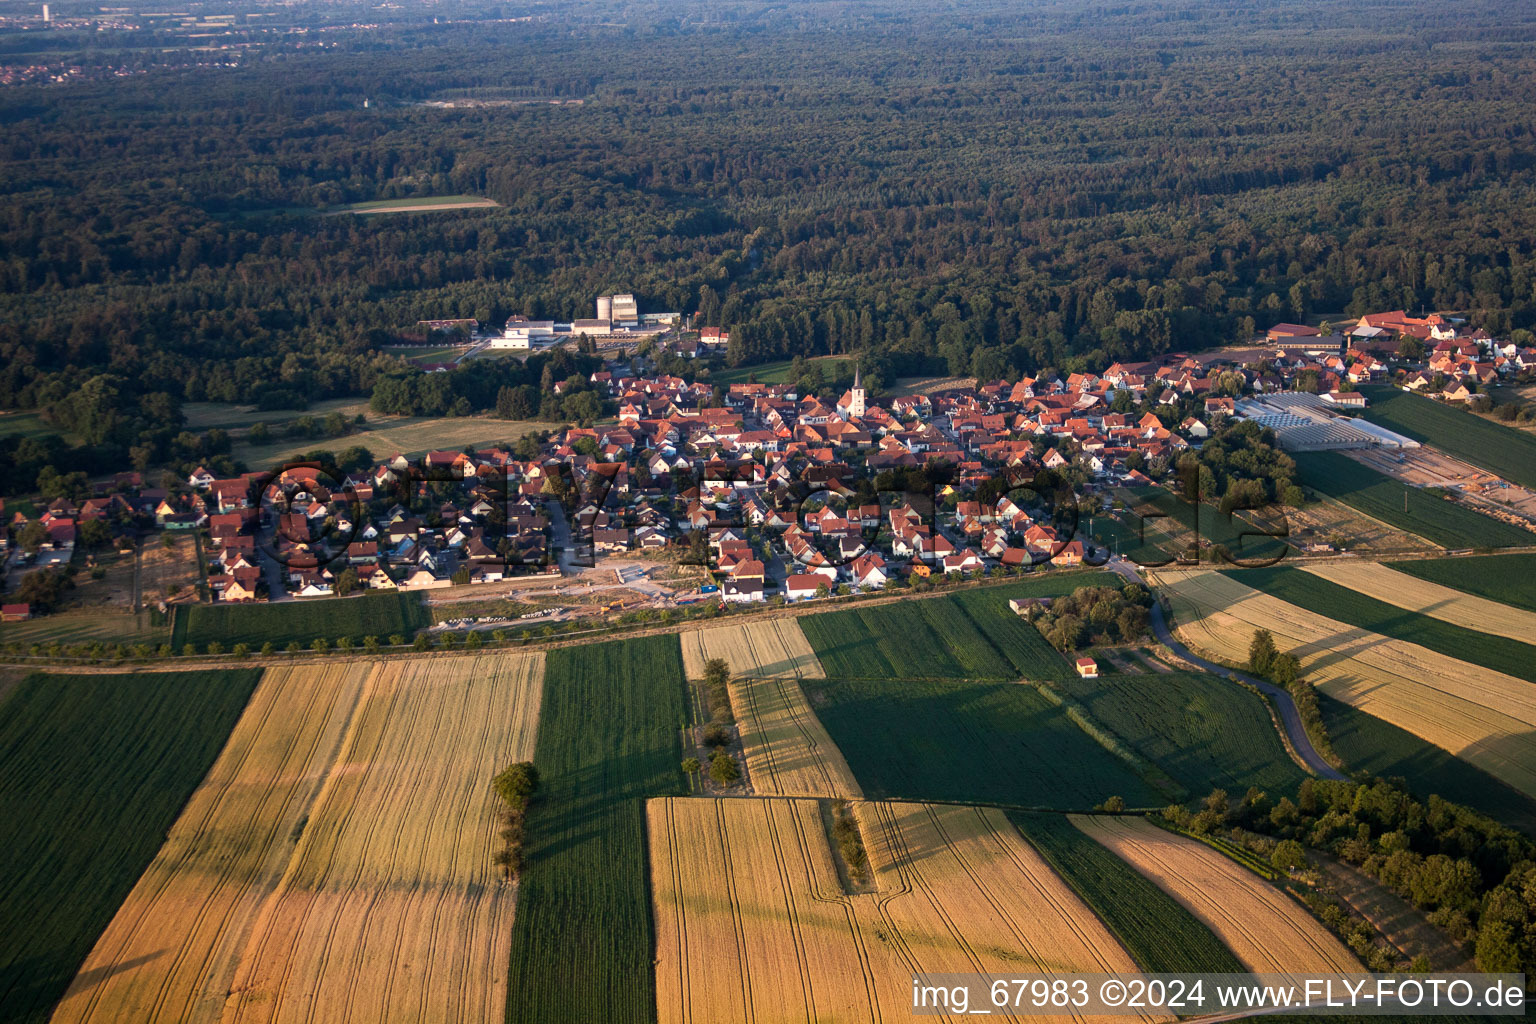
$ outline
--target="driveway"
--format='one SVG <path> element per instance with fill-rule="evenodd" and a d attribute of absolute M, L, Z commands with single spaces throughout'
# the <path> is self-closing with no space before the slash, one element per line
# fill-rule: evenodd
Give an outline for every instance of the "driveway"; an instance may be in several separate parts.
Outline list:
<path fill-rule="evenodd" d="M 1322 778 L 1344 781 L 1348 778 L 1330 766 L 1315 749 L 1307 735 L 1294 701 L 1286 690 L 1268 681 L 1212 663 L 1196 655 L 1174 637 L 1167 624 L 1160 602 L 1154 601 L 1150 611 L 1150 624 L 1158 640 L 1190 664 L 1220 677 L 1233 677 L 1257 689 L 1270 698 L 1278 712 L 1291 746 L 1310 771 Z M 1133 563 L 1117 558 L 1112 560 L 1107 566 L 1130 581 L 1146 585 Z"/>

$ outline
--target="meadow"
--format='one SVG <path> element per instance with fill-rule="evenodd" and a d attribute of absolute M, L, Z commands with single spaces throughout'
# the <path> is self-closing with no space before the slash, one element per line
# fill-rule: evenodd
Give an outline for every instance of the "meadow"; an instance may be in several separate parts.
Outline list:
<path fill-rule="evenodd" d="M 1034 812 L 1009 812 L 1009 819 L 1115 935 L 1144 972 L 1243 972 L 1243 966 L 1206 926 L 1175 899 L 1071 823 L 1064 814 Z"/>
<path fill-rule="evenodd" d="M 1473 809 L 1531 835 L 1536 835 L 1536 799 L 1527 796 L 1492 775 L 1397 726 L 1356 709 L 1320 691 L 1317 700 L 1331 744 L 1351 772 L 1366 772 L 1381 778 L 1401 778 L 1420 800 L 1435 795 Z"/>
<path fill-rule="evenodd" d="M 467 447 L 482 448 L 498 443 L 512 443 L 528 433 L 556 429 L 558 424 L 497 419 L 487 416 L 441 417 L 385 416 L 370 413 L 367 426 L 352 433 L 332 438 L 284 438 L 257 445 L 242 437 L 237 439 L 232 454 L 251 471 L 265 471 L 314 450 L 337 452 L 356 446 L 366 448 L 376 460 L 388 459 L 397 454 L 416 457 L 432 450 L 461 450 Z"/>
<path fill-rule="evenodd" d="M 1426 581 L 1448 587 L 1524 610 L 1536 612 L 1536 554 L 1513 553 L 1442 559 L 1401 561 L 1385 563 L 1391 568 Z"/>
<path fill-rule="evenodd" d="M 1117 794 L 1131 807 L 1161 807 L 1167 800 L 1122 760 L 1109 752 L 1074 724 L 1065 712 L 1027 684 L 966 682 L 951 680 L 836 679 L 803 681 L 809 701 L 867 795 L 872 798 L 968 801 L 1042 809 L 1088 809 Z"/>
<path fill-rule="evenodd" d="M 794 383 L 790 377 L 793 360 L 778 361 L 712 371 L 709 379 L 710 383 L 727 385 L 755 381 L 762 384 L 777 384 Z M 821 357 L 804 361 L 807 371 L 813 366 L 819 367 L 825 379 L 834 379 L 852 374 L 854 360 L 849 358 Z"/>
<path fill-rule="evenodd" d="M 0 900 L 6 924 L 0 931 L 0 1018 L 23 1024 L 44 1021 L 113 915 L 161 846 L 165 836 L 229 736 L 261 675 L 259 670 L 83 676 L 33 674 L 20 683 L 0 705 L 0 821 L 5 821 L 6 839 L 0 846 Z"/>
<path fill-rule="evenodd" d="M 1410 487 L 1339 452 L 1302 452 L 1294 455 L 1301 483 L 1345 503 L 1375 518 L 1446 548 L 1525 546 L 1536 544 L 1536 534 L 1520 529 L 1418 488 Z"/>
<path fill-rule="evenodd" d="M 1286 752 L 1262 698 L 1230 681 L 1196 671 L 1167 673 L 1110 675 L 1089 681 L 1074 675 L 1062 685 L 1099 722 L 1183 785 L 1192 795 L 1201 796 L 1218 787 L 1239 793 L 1254 785 L 1276 797 L 1293 792 L 1307 775 Z"/>
<path fill-rule="evenodd" d="M 269 641 L 281 648 L 292 642 L 305 644 L 322 637 L 332 642 L 349 636 L 355 643 L 370 635 L 385 643 L 392 633 L 409 638 L 430 622 L 420 594 L 384 592 L 337 598 L 323 598 L 275 603 L 187 605 L 176 608 L 171 642 L 178 653 L 188 641 L 203 649 L 209 641 L 219 641 L 227 651 L 234 643 L 246 643 L 254 649 Z"/>
<path fill-rule="evenodd" d="M 512 933 L 507 1022 L 521 1022 L 648 1022 L 654 1020 L 653 930 L 647 878 L 644 798 L 682 794 L 680 729 L 686 724 L 683 666 L 676 634 L 557 649 L 547 656 L 540 727 L 534 760 L 543 780 L 529 815 L 526 836 L 527 864 L 522 875 Z"/>
<path fill-rule="evenodd" d="M 1390 387 L 1367 389 L 1369 404 L 1362 416 L 1369 421 L 1439 449 L 1447 454 L 1525 487 L 1536 489 L 1536 436 L 1520 431 L 1439 401 Z"/>
<path fill-rule="evenodd" d="M 1249 564 L 1262 564 L 1284 556 L 1289 549 L 1287 541 L 1275 535 L 1287 529 L 1283 506 L 1225 514 L 1212 504 L 1192 502 L 1166 488 L 1153 486 L 1129 489 L 1128 512 L 1123 541 L 1137 544 L 1127 554 L 1140 556 L 1145 563 L 1155 565 L 1187 550 L 1197 537 L 1203 546 L 1225 548 L 1233 559 Z M 1200 557 L 1207 562 L 1215 556 L 1208 552 Z"/>
<path fill-rule="evenodd" d="M 1366 595 L 1312 573 L 1285 565 L 1262 569 L 1225 571 L 1226 575 L 1246 585 L 1334 621 L 1421 646 L 1452 658 L 1536 683 L 1536 647 L 1510 638 L 1477 631 L 1410 611 Z"/>

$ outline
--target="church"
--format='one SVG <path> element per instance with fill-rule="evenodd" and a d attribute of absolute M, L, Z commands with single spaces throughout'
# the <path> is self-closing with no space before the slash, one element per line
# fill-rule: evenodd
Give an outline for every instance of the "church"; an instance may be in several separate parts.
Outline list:
<path fill-rule="evenodd" d="M 866 393 L 862 385 L 860 368 L 856 365 L 854 381 L 851 389 L 845 392 L 838 402 L 836 408 L 838 415 L 846 421 L 855 421 L 863 418 L 866 412 Z"/>

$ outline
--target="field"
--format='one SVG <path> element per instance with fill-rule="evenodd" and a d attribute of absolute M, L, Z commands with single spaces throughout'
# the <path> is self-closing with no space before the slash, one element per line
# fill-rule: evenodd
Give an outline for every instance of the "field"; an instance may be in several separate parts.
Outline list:
<path fill-rule="evenodd" d="M 1013 588 L 1003 587 L 960 592 L 949 596 L 948 600 L 960 607 L 985 637 L 1001 652 L 1012 666 L 1015 676 L 1036 680 L 1062 681 L 1075 675 L 1066 658 L 1049 644 L 1034 625 L 1026 621 L 1009 608 L 1008 601 L 1018 595 L 1010 593 Z M 1095 584 L 1105 582 L 1119 582 L 1117 577 L 1114 581 L 1092 580 Z M 1089 581 L 1085 580 L 1077 585 L 1089 585 Z"/>
<path fill-rule="evenodd" d="M 1009 818 L 1121 942 L 1144 972 L 1188 972 L 1241 973 L 1245 968 L 1203 923 L 1163 890 L 1071 824 L 1066 815 L 1010 811 Z"/>
<path fill-rule="evenodd" d="M 761 679 L 735 679 L 729 684 L 730 700 L 737 716 L 739 733 L 747 761 L 749 778 L 755 795 L 845 797 L 859 797 L 863 795 L 847 763 L 808 704 L 799 684 L 791 678 L 769 678 Z"/>
<path fill-rule="evenodd" d="M 725 369 L 713 372 L 708 380 L 712 383 L 721 384 L 747 383 L 753 379 L 762 384 L 775 384 L 794 383 L 790 379 L 792 359 L 775 362 Z M 825 379 L 829 380 L 852 372 L 854 360 L 846 357 L 817 357 L 804 361 L 808 372 L 811 366 L 819 366 Z"/>
<path fill-rule="evenodd" d="M 465 195 L 442 196 L 370 201 L 347 204 L 331 209 L 329 213 L 348 213 L 364 215 L 405 212 L 428 212 L 449 210 L 499 207 L 498 203 L 488 198 Z"/>
<path fill-rule="evenodd" d="M 142 545 L 139 560 L 139 602 L 141 606 L 152 607 L 163 601 L 195 598 L 195 587 L 201 577 L 195 537 L 185 534 L 164 534 L 170 541 L 169 546 L 161 539 L 146 540 Z"/>
<path fill-rule="evenodd" d="M 944 598 L 902 601 L 868 608 L 854 608 L 802 617 L 801 626 L 827 673 L 834 676 L 892 678 L 953 678 L 1008 679 L 1016 676 L 1013 666 L 985 637 L 959 606 Z"/>
<path fill-rule="evenodd" d="M 658 924 L 656 978 L 658 1019 L 664 1024 L 735 1020 L 905 1020 L 910 1018 L 911 975 L 920 972 L 1134 971 L 1130 955 L 997 810 L 912 804 L 859 804 L 857 812 L 874 875 L 875 892 L 849 895 L 843 886 L 816 800 L 654 800 L 647 806 L 654 899 Z"/>
<path fill-rule="evenodd" d="M 539 655 L 490 656 L 270 670 L 226 749 L 86 962 L 55 1019 L 61 1021 L 288 1021 L 324 1019 L 501 1021 L 514 888 L 502 881 L 492 859 L 499 824 L 489 779 L 500 767 L 531 755 L 541 692 Z"/>
<path fill-rule="evenodd" d="M 1358 592 L 1319 573 L 1311 573 L 1288 567 L 1279 566 L 1266 569 L 1227 572 L 1234 580 L 1331 620 L 1418 645 L 1449 657 L 1536 683 L 1536 647 L 1515 639 L 1463 627 L 1435 617 L 1410 612 L 1397 605 Z M 1523 637 L 1536 640 L 1536 632 L 1524 632 Z"/>
<path fill-rule="evenodd" d="M 1536 437 L 1429 398 L 1388 387 L 1368 389 L 1369 405 L 1363 415 L 1367 420 L 1424 443 L 1522 486 L 1536 490 Z"/>
<path fill-rule="evenodd" d="M 1301 483 L 1340 500 L 1370 516 L 1448 548 L 1520 546 L 1536 545 L 1536 535 L 1419 489 L 1412 488 L 1342 454 L 1328 451 L 1295 453 Z"/>
<path fill-rule="evenodd" d="M 43 1022 L 97 939 L 144 870 L 232 730 L 261 673 L 255 670 L 82 676 L 34 674 L 24 679 L 0 704 L 0 821 L 5 821 L 5 842 L 0 845 L 0 898 L 5 926 L 0 928 L 0 1019 L 10 1022 Z"/>
<path fill-rule="evenodd" d="M 804 616 L 797 620 L 828 675 L 849 678 L 921 678 L 1015 679 L 1024 676 L 1055 678 L 1068 668 L 1034 629 L 1007 609 L 1011 598 L 1060 596 L 1083 586 L 1123 586 L 1123 579 L 1109 572 L 1050 573 L 1015 583 L 940 596 Z"/>
<path fill-rule="evenodd" d="M 409 637 L 429 622 L 419 594 L 385 592 L 348 597 L 240 605 L 190 605 L 177 608 L 172 643 L 178 652 L 187 641 L 202 647 L 215 639 L 227 648 L 242 641 L 256 648 L 268 640 L 281 648 L 292 642 L 305 644 L 320 636 L 333 642 L 345 636 L 356 642 L 371 634 L 385 643 L 391 633 Z"/>
<path fill-rule="evenodd" d="M 467 446 L 484 447 L 499 442 L 512 442 L 530 432 L 554 429 L 559 425 L 532 421 L 512 421 L 480 416 L 452 417 L 394 417 L 373 415 L 364 429 L 336 438 L 285 438 L 257 446 L 241 438 L 235 445 L 233 455 L 252 471 L 267 470 L 307 452 L 322 449 L 334 452 L 355 446 L 365 447 L 378 461 L 397 455 L 417 456 L 431 450 L 461 450 Z"/>
<path fill-rule="evenodd" d="M 1274 634 L 1278 648 L 1298 655 L 1307 680 L 1320 690 L 1461 757 L 1527 795 L 1536 795 L 1536 691 L 1529 682 L 1462 662 L 1409 643 L 1348 626 L 1261 593 L 1221 573 L 1160 572 L 1157 580 L 1171 599 L 1181 635 L 1196 649 L 1228 663 L 1244 663 L 1254 630 L 1262 626 Z"/>
<path fill-rule="evenodd" d="M 519 903 L 513 925 L 507 1021 L 517 1022 L 647 1022 L 654 1019 L 653 929 L 647 889 L 644 798 L 682 793 L 680 731 L 685 721 L 683 667 L 675 634 L 557 649 L 548 654 L 536 760 L 543 786 L 528 818 L 528 864 L 520 881 Z"/>
<path fill-rule="evenodd" d="M 1536 554 L 1502 554 L 1449 559 L 1419 560 L 1389 563 L 1389 567 L 1420 579 L 1491 600 L 1515 608 L 1536 612 Z"/>
<path fill-rule="evenodd" d="M 1331 859 L 1325 859 L 1322 865 L 1325 879 L 1344 902 L 1367 919 L 1387 941 L 1409 958 L 1427 956 L 1431 970 L 1474 972 L 1476 964 L 1442 932 L 1428 922 L 1424 914 L 1383 885 L 1353 867 Z"/>
<path fill-rule="evenodd" d="M 97 643 L 148 643 L 157 645 L 169 640 L 170 632 L 167 627 L 151 625 L 148 612 L 133 613 L 124 610 L 78 607 L 25 621 L 0 624 L 0 643 L 47 644 L 56 642 L 67 645 Z"/>
<path fill-rule="evenodd" d="M 777 618 L 730 625 L 710 627 L 681 634 L 682 656 L 688 678 L 703 678 L 705 661 L 715 658 L 725 659 L 735 677 L 793 679 L 822 677 L 824 672 L 795 618 Z"/>
<path fill-rule="evenodd" d="M 1357 973 L 1362 969 L 1349 950 L 1303 907 L 1288 896 L 1218 852 L 1191 838 L 1174 835 L 1140 818 L 1073 815 L 1072 823 L 1146 876 L 1202 921 L 1248 970 L 1256 973 L 1315 972 Z"/>
<path fill-rule="evenodd" d="M 1126 763 L 1103 748 L 1030 685 L 1014 683 L 970 683 L 957 681 L 862 679 L 803 682 L 812 706 L 869 798 L 972 801 L 1041 809 L 1087 809 L 1117 794 L 1131 807 L 1160 807 L 1167 801 Z"/>
<path fill-rule="evenodd" d="M 224 748 L 85 963 L 55 1017 L 59 1024 L 91 1020 L 216 1022 L 259 911 L 279 885 L 319 791 L 341 745 L 368 672 L 366 664 L 338 664 L 324 668 L 268 669 Z"/>
<path fill-rule="evenodd" d="M 1536 612 L 1517 608 L 1432 582 L 1379 563 L 1336 560 L 1298 567 L 1307 572 L 1375 600 L 1443 622 L 1514 641 L 1525 641 L 1536 637 Z M 1465 575 L 1472 575 L 1471 567 L 1463 567 Z"/>
<path fill-rule="evenodd" d="M 1198 672 L 1112 675 L 1089 681 L 1073 676 L 1063 687 L 1088 709 L 1091 716 L 1167 772 L 1197 798 L 1218 787 L 1239 793 L 1254 785 L 1276 797 L 1293 792 L 1308 774 L 1289 757 L 1262 698 L 1232 682 Z"/>
<path fill-rule="evenodd" d="M 350 420 L 360 413 L 369 415 L 367 399 L 351 398 L 338 398 L 311 403 L 306 410 L 260 410 L 254 406 L 216 402 L 186 402 L 182 407 L 188 430 L 202 431 L 215 427 L 232 431 L 248 428 L 258 422 L 272 424 L 290 421 L 306 415 L 321 421 L 332 412 L 339 412 Z"/>
<path fill-rule="evenodd" d="M 1532 835 L 1536 835 L 1536 802 L 1488 773 L 1405 730 L 1356 709 L 1323 693 L 1318 695 L 1324 725 L 1333 747 L 1350 771 L 1365 771 L 1379 777 L 1404 779 L 1413 793 L 1423 799 L 1433 794 L 1474 809 Z"/>
<path fill-rule="evenodd" d="M 1225 515 L 1213 505 L 1192 502 L 1165 488 L 1155 486 L 1127 489 L 1120 493 L 1128 507 L 1124 532 L 1141 546 L 1130 553 L 1141 553 L 1145 561 L 1159 548 L 1167 553 L 1164 557 L 1188 551 L 1198 538 L 1203 548 L 1219 545 L 1227 549 L 1233 558 L 1249 564 L 1261 564 L 1283 556 L 1289 549 L 1286 540 L 1272 536 L 1286 529 L 1286 510 L 1283 506 Z M 1209 560 L 1211 556 L 1202 554 L 1202 560 Z"/>

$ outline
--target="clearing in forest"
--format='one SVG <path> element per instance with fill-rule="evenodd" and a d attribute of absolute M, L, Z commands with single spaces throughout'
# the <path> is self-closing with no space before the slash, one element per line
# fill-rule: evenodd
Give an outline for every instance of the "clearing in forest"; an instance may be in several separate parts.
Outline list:
<path fill-rule="evenodd" d="M 794 618 L 777 618 L 767 620 L 711 627 L 683 633 L 680 637 L 685 670 L 689 678 L 703 678 L 705 661 L 716 658 L 726 659 L 733 677 L 764 678 L 822 678 L 824 674 L 814 651 Z"/>
<path fill-rule="evenodd" d="M 493 864 L 499 820 L 490 777 L 509 762 L 531 758 L 541 691 L 542 656 L 513 654 L 269 670 L 219 759 L 88 959 L 55 1016 L 55 1021 L 280 1021 L 322 1019 L 497 1021 L 503 1019 L 514 890 Z"/>
<path fill-rule="evenodd" d="M 869 858 L 874 891 L 850 895 L 844 888 L 818 800 L 655 799 L 647 805 L 657 939 L 657 1010 L 661 1024 L 701 1024 L 716 1020 L 908 1020 L 912 974 L 922 972 L 1134 971 L 1130 955 L 998 810 L 916 804 L 856 803 L 855 810 Z"/>
<path fill-rule="evenodd" d="M 1339 623 L 1260 592 L 1221 573 L 1164 571 L 1156 574 L 1157 585 L 1171 598 L 1180 634 L 1193 646 L 1228 664 L 1245 664 L 1254 631 L 1262 627 L 1272 632 L 1279 648 L 1299 656 L 1307 680 L 1330 696 L 1384 720 L 1474 764 L 1528 796 L 1536 796 L 1536 688 L 1524 680 L 1463 662 L 1417 645 Z"/>
<path fill-rule="evenodd" d="M 1141 818 L 1071 815 L 1072 823 L 1145 875 L 1197 917 L 1237 956 L 1247 970 L 1257 973 L 1314 972 L 1357 973 L 1362 967 L 1344 945 L 1295 900 L 1217 851 L 1191 838 L 1175 835 Z"/>
<path fill-rule="evenodd" d="M 846 797 L 862 797 L 862 791 L 842 755 L 811 708 L 795 679 L 774 678 L 770 679 L 736 679 L 729 684 L 730 699 L 738 720 L 738 729 L 747 760 L 749 777 L 756 795 Z"/>

